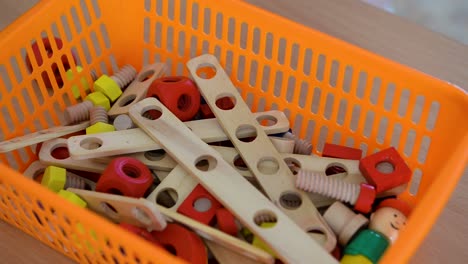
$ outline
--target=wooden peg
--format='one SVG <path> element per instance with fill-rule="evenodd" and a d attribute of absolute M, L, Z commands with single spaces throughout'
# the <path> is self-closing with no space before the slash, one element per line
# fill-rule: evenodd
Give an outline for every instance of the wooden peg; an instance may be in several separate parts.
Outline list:
<path fill-rule="evenodd" d="M 267 243 L 281 259 L 287 262 L 307 262 L 315 258 L 322 263 L 337 263 L 334 259 L 315 241 L 302 230 L 281 211 L 222 159 L 221 155 L 204 142 L 170 112 L 164 105 L 154 98 L 147 98 L 131 107 L 129 114 L 136 124 L 163 147 L 170 155 L 205 187 L 219 201 L 234 214 L 239 221 Z M 276 226 L 269 229 L 263 229 L 260 224 L 266 219 L 276 221 Z M 159 112 L 157 119 L 153 120 L 146 118 L 148 111 Z M 238 190 L 242 190 L 242 195 L 239 195 Z"/>
<path fill-rule="evenodd" d="M 68 143 L 70 154 L 74 159 L 85 159 L 110 156 L 161 149 L 161 145 L 155 142 L 139 128 L 126 130 L 89 135 L 78 136 L 69 138 Z M 207 143 L 223 141 L 228 139 L 228 138 L 216 119 L 206 119 L 184 122 L 184 124 L 192 130 L 194 134 Z M 253 114 L 258 120 L 266 119 L 274 121 L 272 125 L 263 127 L 268 134 L 280 133 L 289 130 L 289 121 L 283 112 L 277 111 L 269 111 Z M 251 131 L 240 131 L 239 137 L 244 138 L 248 137 L 252 135 Z"/>
<path fill-rule="evenodd" d="M 144 199 L 139 199 L 121 196 L 95 192 L 71 188 L 66 189 L 78 195 L 87 202 L 88 208 L 96 212 L 117 223 L 125 222 L 140 227 L 145 227 L 148 231 L 157 230 L 163 230 L 167 224 L 165 219 L 158 209 L 150 202 Z"/>
<path fill-rule="evenodd" d="M 306 232 L 319 229 L 321 234 L 309 232 L 326 250 L 331 251 L 336 247 L 336 238 L 333 232 L 304 192 L 296 189 L 292 173 L 255 118 L 224 70 L 219 63 L 215 56 L 207 54 L 192 59 L 187 62 L 187 66 L 199 88 L 201 93 L 217 118 L 219 123 L 234 145 L 251 171 L 270 199 Z M 231 109 L 224 109 L 218 105 L 218 100 L 229 97 L 234 104 Z M 255 137 L 248 141 L 238 137 L 238 132 L 251 130 Z M 207 68 L 214 72 L 214 76 L 205 77 L 198 73 Z"/>
<path fill-rule="evenodd" d="M 50 128 L 8 140 L 0 142 L 0 153 L 2 153 L 43 142 L 77 132 L 85 129 L 89 126 L 89 122 L 84 122 L 79 124 L 70 126 L 59 126 Z"/>

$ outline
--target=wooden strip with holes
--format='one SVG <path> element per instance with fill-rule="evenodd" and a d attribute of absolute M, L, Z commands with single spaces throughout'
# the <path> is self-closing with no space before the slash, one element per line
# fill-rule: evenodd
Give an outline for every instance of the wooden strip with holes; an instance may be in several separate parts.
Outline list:
<path fill-rule="evenodd" d="M 155 230 L 163 230 L 167 224 L 166 220 L 159 210 L 151 203 L 143 199 L 138 199 L 116 195 L 109 194 L 90 191 L 71 188 L 66 189 L 78 195 L 87 202 L 87 208 L 88 208 L 96 212 L 117 223 L 125 222 L 136 226 L 145 228 L 150 231 Z"/>
<path fill-rule="evenodd" d="M 88 203 L 88 208 L 114 221 L 119 222 L 124 220 L 128 223 L 139 226 L 143 226 L 141 222 L 147 223 L 150 218 L 153 214 L 159 218 L 180 223 L 188 227 L 203 238 L 213 241 L 263 263 L 271 264 L 275 261 L 269 254 L 247 243 L 226 234 L 220 231 L 210 227 L 163 207 L 152 203 L 142 198 L 138 199 L 111 194 L 101 193 L 69 188 L 68 190 L 77 194 Z M 111 207 L 115 208 L 115 212 Z"/>
<path fill-rule="evenodd" d="M 304 192 L 298 190 L 295 186 L 295 181 L 291 171 L 268 139 L 267 135 L 261 131 L 259 124 L 255 120 L 250 110 L 214 55 L 207 54 L 189 60 L 186 65 L 198 86 L 203 96 L 226 133 L 259 183 L 273 202 L 277 205 L 306 232 L 317 231 L 309 233 L 329 251 L 334 250 L 336 243 L 336 238 L 333 232 Z M 238 131 L 251 130 L 256 136 L 250 142 L 238 137 Z M 228 109 L 223 109 L 218 105 L 219 99 L 232 98 L 234 107 Z M 212 75 L 202 76 L 204 70 L 211 71 Z M 269 163 L 275 166 L 264 166 Z"/>
<path fill-rule="evenodd" d="M 68 145 L 71 156 L 75 159 L 85 159 L 110 156 L 161 149 L 161 146 L 155 142 L 139 128 L 126 130 L 104 133 L 71 137 L 68 140 Z M 184 124 L 192 130 L 195 134 L 206 142 L 217 142 L 227 140 L 228 138 L 216 119 L 208 119 L 184 122 Z M 289 121 L 283 112 L 279 111 L 268 111 L 254 114 L 258 120 L 265 120 L 272 121 L 274 124 L 267 123 L 263 128 L 269 134 L 273 134 L 285 132 L 289 129 Z M 239 136 L 248 137 L 252 135 L 247 131 Z M 90 143 L 95 143 L 92 147 L 88 147 Z"/>
<path fill-rule="evenodd" d="M 129 113 L 135 123 L 163 146 L 165 150 L 175 158 L 180 165 L 199 181 L 210 193 L 236 216 L 245 226 L 269 245 L 282 260 L 289 263 L 305 263 L 315 259 L 321 263 L 338 263 L 319 244 L 300 228 L 280 210 L 240 175 L 226 162 L 222 159 L 221 155 L 200 139 L 167 109 L 164 105 L 154 98 L 147 98 L 134 105 Z M 144 117 L 146 112 L 151 110 L 162 112 L 156 120 L 150 120 Z M 259 226 L 264 221 L 276 222 L 272 228 L 266 229 Z M 243 195 L 238 195 L 241 190 Z"/>
<path fill-rule="evenodd" d="M 122 94 L 113 105 L 108 112 L 109 117 L 115 117 L 121 114 L 127 114 L 130 107 L 134 104 L 146 97 L 147 91 L 153 81 L 165 75 L 167 68 L 164 63 L 156 63 L 144 66 L 133 82 L 129 84 L 129 85 Z"/>
<path fill-rule="evenodd" d="M 18 137 L 8 140 L 0 142 L 0 153 L 2 153 L 18 149 L 24 147 L 32 145 L 63 136 L 77 132 L 85 129 L 89 126 L 89 122 L 85 122 L 70 126 L 60 126 L 54 127 L 39 131 L 33 133 Z"/>

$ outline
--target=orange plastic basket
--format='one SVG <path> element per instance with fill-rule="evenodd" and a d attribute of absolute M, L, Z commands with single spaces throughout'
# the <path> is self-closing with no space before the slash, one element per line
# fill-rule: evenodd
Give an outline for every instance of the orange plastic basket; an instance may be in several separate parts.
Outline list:
<path fill-rule="evenodd" d="M 136 0 L 132 1 L 102 0 L 49 0 L 41 2 L 0 34 L 0 112 L 1 141 L 59 124 L 63 108 L 76 102 L 70 88 L 76 84 L 82 89 L 81 96 L 86 96 L 80 79 L 92 70 L 100 74 L 113 72 L 117 65 L 131 64 L 139 70 L 144 64 L 160 61 L 167 62 L 173 74 L 188 74 L 184 62 L 203 53 L 212 53 L 218 57 L 253 111 L 276 108 L 286 112 L 295 132 L 312 142 L 315 152 L 319 154 L 325 141 L 361 148 L 368 154 L 392 145 L 398 149 L 414 172 L 412 182 L 400 197 L 415 206 L 406 228 L 397 242 L 385 254 L 382 263 L 403 263 L 408 261 L 433 225 L 455 187 L 468 159 L 468 122 L 464 122 L 468 108 L 468 97 L 466 92 L 449 84 L 380 57 L 318 32 L 238 1 L 230 0 Z M 180 260 L 132 235 L 89 211 L 71 205 L 20 173 L 37 158 L 33 146 L 0 156 L 0 218 L 75 260 L 80 262 L 157 263 L 176 263 Z M 79 64 L 85 69 L 81 74 L 75 73 L 76 78 L 61 85 L 52 80 L 51 87 L 45 87 L 44 76 L 54 77 L 53 66 L 57 66 L 61 76 L 66 76 L 61 61 L 66 58 L 74 69 Z M 31 59 L 33 71 L 29 73 L 25 57 L 34 58 L 31 44 L 37 41 L 44 61 L 41 65 Z M 45 38 L 59 37 L 63 42 L 63 48 L 53 44 L 50 57 L 40 39 Z M 77 57 L 77 64 L 72 60 L 72 53 Z"/>

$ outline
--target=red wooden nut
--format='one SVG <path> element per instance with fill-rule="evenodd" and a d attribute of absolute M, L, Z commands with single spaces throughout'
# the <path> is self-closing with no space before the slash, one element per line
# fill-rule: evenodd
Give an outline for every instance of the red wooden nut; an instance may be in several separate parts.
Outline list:
<path fill-rule="evenodd" d="M 139 236 L 157 246 L 162 247 L 163 247 L 156 238 L 154 238 L 152 234 L 146 230 L 142 228 L 126 223 L 120 223 L 119 226 L 126 230 Z"/>
<path fill-rule="evenodd" d="M 361 149 L 353 148 L 345 146 L 337 145 L 338 144 L 325 143 L 322 153 L 322 157 L 327 157 L 345 159 L 356 160 L 360 160 L 362 156 L 362 151 Z"/>
<path fill-rule="evenodd" d="M 377 194 L 401 185 L 408 183 L 411 178 L 411 170 L 394 147 L 391 147 L 368 156 L 360 160 L 359 165 L 359 169 L 368 182 L 375 187 Z M 392 171 L 384 172 L 379 171 L 378 166 L 384 163 L 389 163 L 393 167 Z"/>
<path fill-rule="evenodd" d="M 147 97 L 154 97 L 161 101 L 168 109 L 182 121 L 187 121 L 192 119 L 197 113 L 200 107 L 200 93 L 195 83 L 189 78 L 182 76 L 173 76 L 171 77 L 163 77 L 155 80 L 148 89 Z"/>
<path fill-rule="evenodd" d="M 202 118 L 207 119 L 211 118 L 215 118 L 215 116 L 208 104 L 201 104 L 200 107 L 200 111 Z"/>
<path fill-rule="evenodd" d="M 221 208 L 216 211 L 216 221 L 217 219 L 218 228 L 222 231 L 230 235 L 235 236 L 237 235 L 238 231 L 238 227 L 235 221 L 235 217 L 234 216 L 230 211 L 225 208 Z"/>
<path fill-rule="evenodd" d="M 143 163 L 136 159 L 128 157 L 121 157 L 112 160 L 103 173 L 97 182 L 96 187 L 96 191 L 100 192 L 117 194 L 137 198 L 143 197 L 148 188 L 152 185 L 153 179 L 149 170 Z"/>
<path fill-rule="evenodd" d="M 216 211 L 222 207 L 221 203 L 218 202 L 215 197 L 214 197 L 200 185 L 198 184 L 180 206 L 177 211 L 180 213 L 185 215 L 207 225 L 209 225 L 214 218 Z M 206 203 L 203 205 L 204 201 Z M 203 206 L 205 208 L 200 208 Z"/>
<path fill-rule="evenodd" d="M 44 58 L 51 58 L 53 54 L 53 46 L 49 38 L 42 38 L 42 43 L 47 53 L 43 56 L 40 51 L 38 42 L 34 42 L 31 46 L 34 56 L 34 58 L 38 66 L 41 66 L 44 62 Z M 54 62 L 51 67 L 52 71 L 53 71 L 55 80 L 58 86 L 61 87 L 63 86 L 63 82 L 61 74 L 60 74 L 58 65 Z M 42 75 L 43 80 L 46 87 L 51 88 L 52 86 L 49 76 L 46 72 L 43 72 Z M 70 64 L 66 56 L 62 56 L 61 61 L 65 71 L 70 69 Z M 25 61 L 26 65 L 30 73 L 34 70 L 31 62 L 31 58 L 26 54 Z M 61 39 L 54 37 L 55 45 L 58 50 L 62 49 L 63 43 Z M 72 54 L 75 65 L 77 60 L 73 54 Z"/>
<path fill-rule="evenodd" d="M 189 263 L 200 264 L 206 264 L 208 260 L 208 254 L 203 242 L 195 233 L 177 224 L 168 223 L 167 227 L 161 231 L 152 231 L 151 233 L 156 240 L 161 244 L 170 252 L 179 257 L 185 260 Z"/>

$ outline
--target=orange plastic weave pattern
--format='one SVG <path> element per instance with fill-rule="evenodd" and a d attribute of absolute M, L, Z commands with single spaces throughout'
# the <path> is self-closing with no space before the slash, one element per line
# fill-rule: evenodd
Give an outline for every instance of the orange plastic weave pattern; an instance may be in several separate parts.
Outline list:
<path fill-rule="evenodd" d="M 468 122 L 456 122 L 467 118 L 468 98 L 466 92 L 447 83 L 374 55 L 343 42 L 238 1 L 232 0 L 137 0 L 133 1 L 103 0 L 47 0 L 40 3 L 0 34 L 0 115 L 0 141 L 61 123 L 62 109 L 75 102 L 70 89 L 74 85 L 80 86 L 82 98 L 86 95 L 80 80 L 85 75 L 90 83 L 89 71 L 94 70 L 97 74 L 112 73 L 119 66 L 129 63 L 139 69 L 145 64 L 160 61 L 168 62 L 173 74 L 188 74 L 184 64 L 188 59 L 203 53 L 213 53 L 218 57 L 252 110 L 282 109 L 289 117 L 294 131 L 312 142 L 315 153 L 320 153 L 325 141 L 361 148 L 367 154 L 393 145 L 398 149 L 414 172 L 413 181 L 400 197 L 416 206 L 406 228 L 397 242 L 385 254 L 382 263 L 402 263 L 407 262 L 429 231 L 452 192 L 468 161 Z M 0 218 L 19 228 L 75 260 L 107 263 L 113 259 L 119 263 L 178 263 L 177 259 L 129 234 L 86 210 L 73 207 L 32 181 L 26 179 L 12 169 L 22 171 L 37 158 L 31 146 L 0 157 L 0 194 Z M 58 65 L 58 71 L 64 78 L 65 72 L 60 62 L 65 57 L 70 63 L 73 70 L 78 64 L 85 69 L 71 81 L 65 81 L 63 87 L 52 81 L 52 87 L 45 87 L 43 76 L 53 77 L 51 66 Z M 52 45 L 53 56 L 44 55 L 44 63 L 39 66 L 35 60 L 31 60 L 33 71 L 28 72 L 25 57 L 34 58 L 31 44 L 37 40 L 41 54 L 48 54 L 40 39 L 62 38 L 63 48 Z M 78 63 L 72 60 L 73 53 Z"/>

